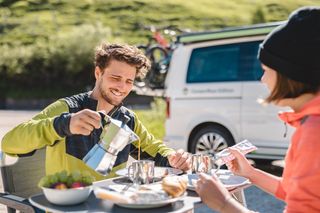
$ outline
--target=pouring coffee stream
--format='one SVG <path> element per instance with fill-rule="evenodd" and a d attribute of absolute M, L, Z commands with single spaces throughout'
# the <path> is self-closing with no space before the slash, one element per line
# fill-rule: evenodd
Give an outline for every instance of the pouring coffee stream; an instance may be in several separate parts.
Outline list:
<path fill-rule="evenodd" d="M 92 147 L 91 149 L 82 160 L 90 167 L 99 173 L 105 176 L 109 174 L 112 169 L 117 157 L 118 153 L 125 148 L 125 146 L 140 138 L 126 125 L 129 122 L 130 118 L 126 115 L 123 116 L 122 121 L 114 119 L 109 116 L 99 112 L 102 118 L 102 122 L 101 123 L 102 127 L 102 131 L 99 142 Z"/>

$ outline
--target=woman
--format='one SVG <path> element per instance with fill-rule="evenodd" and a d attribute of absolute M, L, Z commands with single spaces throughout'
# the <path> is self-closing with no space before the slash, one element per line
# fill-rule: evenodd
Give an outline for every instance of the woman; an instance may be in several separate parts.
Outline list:
<path fill-rule="evenodd" d="M 305 7 L 299 9 L 291 14 L 288 21 L 271 32 L 260 46 L 258 57 L 261 62 L 264 73 L 261 80 L 270 89 L 270 94 L 265 101 L 280 106 L 290 106 L 293 111 L 283 113 L 279 115 L 280 119 L 296 128 L 285 159 L 285 166 L 282 177 L 277 177 L 252 167 L 244 156 L 238 150 L 229 149 L 236 158 L 228 164 L 228 168 L 235 174 L 248 178 L 251 182 L 267 192 L 286 202 L 285 212 L 320 212 L 320 97 L 319 87 L 320 83 L 320 7 Z M 251 212 L 234 200 L 216 177 L 200 174 L 196 190 L 206 204 L 210 207 L 221 212 Z"/>

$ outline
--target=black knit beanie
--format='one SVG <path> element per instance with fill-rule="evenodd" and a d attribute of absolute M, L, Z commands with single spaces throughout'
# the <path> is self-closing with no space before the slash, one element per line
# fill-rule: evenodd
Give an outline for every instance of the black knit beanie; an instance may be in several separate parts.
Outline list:
<path fill-rule="evenodd" d="M 262 63 L 289 78 L 296 81 L 313 85 L 320 85 L 320 7 L 304 7 L 295 11 L 289 16 L 289 20 L 275 29 L 269 34 L 261 45 L 258 54 L 258 58 Z"/>

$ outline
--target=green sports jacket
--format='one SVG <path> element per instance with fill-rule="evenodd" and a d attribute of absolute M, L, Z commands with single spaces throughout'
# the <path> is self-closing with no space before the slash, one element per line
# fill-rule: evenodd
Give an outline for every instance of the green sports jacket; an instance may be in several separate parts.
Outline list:
<path fill-rule="evenodd" d="M 82 159 L 87 153 L 99 140 L 102 129 L 95 129 L 89 136 L 77 135 L 71 135 L 69 128 L 71 114 L 84 109 L 96 110 L 98 102 L 90 97 L 90 92 L 88 92 L 57 100 L 42 111 L 30 120 L 19 125 L 5 135 L 2 141 L 1 148 L 7 154 L 21 157 L 32 155 L 37 149 L 46 148 L 46 173 L 47 175 L 64 170 L 71 172 L 75 170 L 88 171 L 98 180 L 113 177 L 115 176 L 115 171 L 126 167 L 129 155 L 136 159 L 138 155 L 138 140 L 128 145 L 118 154 L 115 164 L 110 174 L 106 177 L 101 175 L 93 170 L 84 163 Z M 121 120 L 122 116 L 127 115 L 130 119 L 127 124 L 140 138 L 141 151 L 140 155 L 142 159 L 154 159 L 157 166 L 169 166 L 167 156 L 174 151 L 166 146 L 162 141 L 155 139 L 153 135 L 149 133 L 134 112 L 123 106 L 120 106 L 113 109 L 109 114 L 112 118 Z"/>

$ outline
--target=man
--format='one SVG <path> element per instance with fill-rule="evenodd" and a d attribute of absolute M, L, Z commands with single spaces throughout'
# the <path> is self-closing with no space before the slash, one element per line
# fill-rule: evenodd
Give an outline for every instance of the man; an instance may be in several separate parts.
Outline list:
<path fill-rule="evenodd" d="M 126 146 L 118 155 L 112 171 L 107 177 L 101 175 L 90 168 L 82 161 L 83 158 L 93 146 L 98 142 L 101 131 L 100 124 L 102 120 L 98 111 L 102 111 L 115 119 L 122 119 L 126 114 L 130 119 L 127 125 L 140 137 L 141 153 L 141 158 L 146 158 L 155 160 L 155 165 L 160 166 L 170 166 L 184 170 L 190 169 L 190 160 L 187 153 L 181 150 L 175 151 L 165 146 L 162 141 L 155 139 L 153 135 L 149 133 L 134 113 L 125 107 L 121 105 L 124 98 L 129 94 L 133 87 L 134 79 L 138 76 L 143 78 L 150 67 L 148 59 L 136 48 L 128 45 L 112 44 L 104 43 L 96 49 L 95 58 L 95 68 L 94 72 L 96 80 L 94 89 L 89 92 L 79 94 L 59 100 L 50 105 L 29 121 L 19 125 L 5 135 L 2 142 L 2 150 L 8 154 L 20 156 L 31 155 L 38 149 L 46 146 L 46 173 L 51 174 L 65 169 L 70 172 L 74 170 L 86 170 L 95 176 L 96 180 L 112 177 L 115 171 L 125 167 L 129 156 L 130 155 L 137 159 L 138 151 L 138 141 Z"/>

